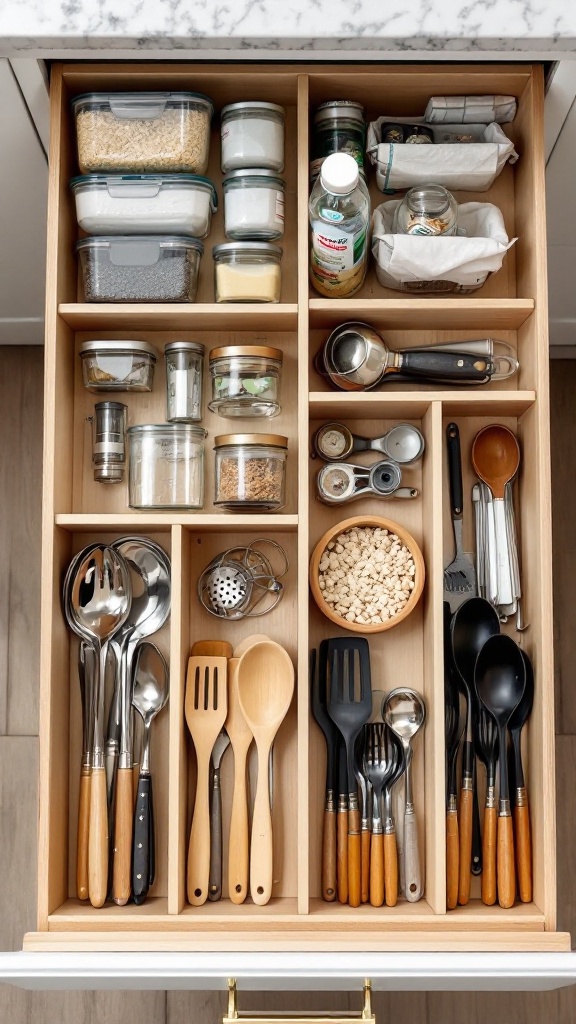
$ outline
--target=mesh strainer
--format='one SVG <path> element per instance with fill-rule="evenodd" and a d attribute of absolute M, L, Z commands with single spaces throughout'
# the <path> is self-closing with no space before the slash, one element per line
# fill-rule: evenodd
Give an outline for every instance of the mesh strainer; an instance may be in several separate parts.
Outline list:
<path fill-rule="evenodd" d="M 288 560 L 282 547 L 274 541 L 258 539 L 249 545 L 231 548 L 215 557 L 201 574 L 198 584 L 198 596 L 205 609 L 213 615 L 234 619 L 265 614 L 273 609 L 282 597 L 284 588 L 280 581 L 288 569 Z M 269 558 L 263 550 L 263 546 L 271 549 Z M 271 559 L 278 563 L 277 567 L 273 566 Z"/>

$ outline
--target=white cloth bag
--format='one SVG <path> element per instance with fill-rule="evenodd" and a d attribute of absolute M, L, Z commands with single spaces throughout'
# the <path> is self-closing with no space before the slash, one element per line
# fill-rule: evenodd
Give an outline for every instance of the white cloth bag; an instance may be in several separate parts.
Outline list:
<path fill-rule="evenodd" d="M 402 200 L 390 200 L 375 209 L 373 217 L 372 252 L 376 262 L 378 279 L 382 286 L 411 291 L 410 285 L 416 282 L 453 282 L 455 290 L 474 290 L 484 283 L 489 273 L 500 270 L 506 252 L 517 239 L 508 240 L 501 211 L 494 204 L 476 202 L 460 204 L 458 212 L 458 229 L 466 235 L 444 236 L 425 236 L 392 233 L 394 213 Z"/>

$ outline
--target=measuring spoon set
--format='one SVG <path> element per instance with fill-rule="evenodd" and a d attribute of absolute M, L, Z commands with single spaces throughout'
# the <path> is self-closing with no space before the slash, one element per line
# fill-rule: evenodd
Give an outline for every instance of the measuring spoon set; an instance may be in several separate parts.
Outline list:
<path fill-rule="evenodd" d="M 348 427 L 339 423 L 328 423 L 319 428 L 313 439 L 313 454 L 327 461 L 317 474 L 316 486 L 319 499 L 328 505 L 337 505 L 371 495 L 384 498 L 411 499 L 418 497 L 420 491 L 416 488 L 402 485 L 402 467 L 417 462 L 422 456 L 425 446 L 424 438 L 417 428 L 407 423 L 398 424 L 380 437 L 368 438 L 352 433 Z M 379 452 L 387 457 L 369 466 L 345 461 L 352 453 Z"/>

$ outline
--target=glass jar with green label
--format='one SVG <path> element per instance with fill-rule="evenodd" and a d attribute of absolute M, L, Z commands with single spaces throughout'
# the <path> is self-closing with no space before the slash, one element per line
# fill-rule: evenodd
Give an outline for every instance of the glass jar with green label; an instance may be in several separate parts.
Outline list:
<path fill-rule="evenodd" d="M 315 111 L 312 128 L 311 145 L 310 178 L 312 183 L 317 179 L 323 160 L 333 153 L 342 152 L 352 156 L 358 165 L 360 173 L 365 178 L 364 157 L 366 141 L 366 125 L 364 119 L 364 109 L 361 104 L 350 100 L 335 100 L 322 103 Z"/>
<path fill-rule="evenodd" d="M 309 215 L 311 235 L 310 266 L 310 280 L 313 288 L 324 297 L 347 297 L 356 293 L 363 284 L 367 267 L 370 214 L 370 200 L 366 184 L 360 179 L 358 165 L 352 157 L 343 153 L 336 153 L 326 158 L 322 165 L 318 179 L 312 190 L 309 202 Z"/>

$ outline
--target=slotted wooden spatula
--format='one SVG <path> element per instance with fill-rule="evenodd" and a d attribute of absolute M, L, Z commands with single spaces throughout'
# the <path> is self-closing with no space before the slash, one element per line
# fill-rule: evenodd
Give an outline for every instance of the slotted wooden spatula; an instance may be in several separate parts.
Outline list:
<path fill-rule="evenodd" d="M 227 659 L 221 657 L 191 656 L 188 663 L 185 703 L 185 712 L 187 724 L 193 739 L 197 757 L 197 787 L 188 854 L 187 887 L 188 899 L 193 906 L 201 906 L 208 898 L 210 863 L 209 767 L 212 750 L 217 737 L 224 724 L 227 713 Z"/>

